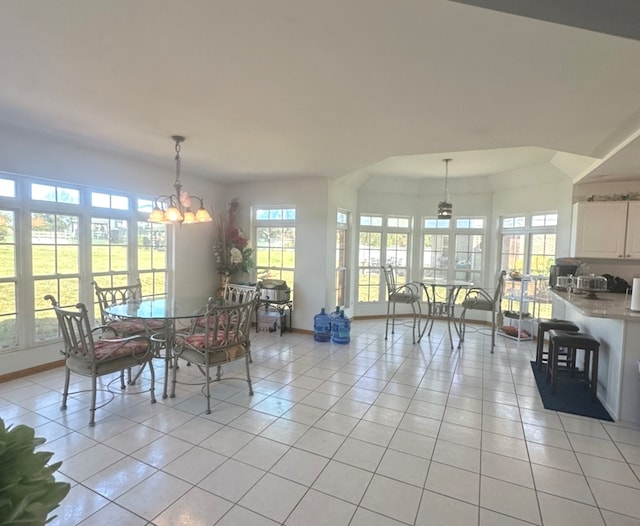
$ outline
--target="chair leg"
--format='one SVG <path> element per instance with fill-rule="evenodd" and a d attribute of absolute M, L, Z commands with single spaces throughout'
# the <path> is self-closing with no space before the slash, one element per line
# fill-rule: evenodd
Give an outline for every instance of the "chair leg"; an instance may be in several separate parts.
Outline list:
<path fill-rule="evenodd" d="M 494 353 L 495 342 L 496 330 L 496 313 L 494 309 L 492 312 L 492 323 L 491 344 L 491 353 Z"/>
<path fill-rule="evenodd" d="M 460 327 L 459 335 L 459 339 L 458 348 L 460 348 L 464 340 L 466 329 L 466 309 L 463 309 L 459 321 L 459 329 Z"/>
<path fill-rule="evenodd" d="M 175 391 L 177 380 L 177 367 L 172 367 L 171 375 L 172 377 L 172 385 L 170 397 L 173 398 L 175 397 Z M 162 395 L 164 399 L 166 394 L 166 389 L 167 377 L 169 373 L 168 368 L 170 367 L 171 361 L 175 359 L 177 363 L 178 357 L 176 356 L 175 358 L 171 357 L 165 360 L 165 395 Z"/>
<path fill-rule="evenodd" d="M 556 387 L 558 367 L 558 358 L 559 346 L 555 344 L 551 344 L 549 348 L 548 365 L 548 371 L 550 371 L 550 375 L 548 372 L 548 377 L 550 377 L 551 387 L 551 393 L 554 394 L 556 393 Z"/>
<path fill-rule="evenodd" d="M 94 427 L 95 423 L 96 402 L 97 394 L 97 378 L 95 374 L 91 376 L 92 384 L 92 396 L 90 410 L 90 420 L 89 425 Z"/>
<path fill-rule="evenodd" d="M 412 336 L 413 340 L 413 344 L 417 343 L 416 342 L 416 319 L 417 311 L 416 313 L 415 303 L 411 303 L 411 306 L 413 314 Z"/>
<path fill-rule="evenodd" d="M 125 379 L 125 374 L 124 370 L 120 372 L 121 388 L 121 390 L 124 390 L 126 388 Z M 130 369 L 129 367 L 129 371 L 130 373 Z"/>
<path fill-rule="evenodd" d="M 210 367 L 208 363 L 207 363 L 204 368 L 205 368 L 206 388 L 206 394 L 205 392 L 207 408 L 206 412 L 207 414 L 211 414 L 210 402 L 210 386 L 211 382 L 210 373 Z"/>
<path fill-rule="evenodd" d="M 391 304 L 392 303 L 388 302 L 387 307 L 387 312 L 385 328 L 385 340 L 387 340 L 388 334 L 388 330 L 389 322 L 390 310 Z"/>
<path fill-rule="evenodd" d="M 148 365 L 149 363 L 149 368 L 151 380 L 151 385 L 150 389 L 151 395 L 151 404 L 156 403 L 155 392 L 155 372 L 152 360 L 149 360 Z"/>
<path fill-rule="evenodd" d="M 395 334 L 395 326 L 396 308 L 396 304 L 394 301 L 392 307 L 391 327 L 391 331 L 392 335 Z"/>
<path fill-rule="evenodd" d="M 63 410 L 67 408 L 67 402 L 68 394 L 70 379 L 70 370 L 69 368 L 65 366 L 65 380 L 63 393 L 63 397 L 62 401 L 61 410 Z"/>
<path fill-rule="evenodd" d="M 248 351 L 245 360 L 247 379 L 247 381 L 249 389 L 249 393 L 252 397 L 253 393 L 252 383 L 250 375 L 250 369 L 249 365 L 250 361 L 250 354 Z"/>

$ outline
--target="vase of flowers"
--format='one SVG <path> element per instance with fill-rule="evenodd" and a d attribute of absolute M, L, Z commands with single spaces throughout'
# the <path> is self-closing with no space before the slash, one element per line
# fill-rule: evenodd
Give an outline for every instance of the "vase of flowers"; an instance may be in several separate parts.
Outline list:
<path fill-rule="evenodd" d="M 229 205 L 228 210 L 224 213 L 220 213 L 218 224 L 218 238 L 214 246 L 214 253 L 216 260 L 216 269 L 220 276 L 220 285 L 219 296 L 224 292 L 224 288 L 229 280 L 234 274 L 247 273 L 254 267 L 253 253 L 253 249 L 249 247 L 249 239 L 237 224 L 237 215 L 239 208 L 239 204 L 237 200 L 233 200 Z"/>

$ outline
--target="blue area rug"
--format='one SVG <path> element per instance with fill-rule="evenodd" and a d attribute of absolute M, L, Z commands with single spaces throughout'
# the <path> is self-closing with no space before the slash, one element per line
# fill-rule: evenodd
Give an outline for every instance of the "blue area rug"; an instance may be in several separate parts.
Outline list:
<path fill-rule="evenodd" d="M 551 395 L 551 388 L 550 384 L 546 379 L 546 366 L 543 365 L 539 372 L 535 361 L 531 361 L 531 365 L 539 392 L 542 398 L 543 404 L 546 409 L 604 420 L 614 421 L 599 400 L 592 401 L 590 392 L 583 381 L 576 380 L 565 374 L 560 373 L 556 382 L 556 393 Z"/>

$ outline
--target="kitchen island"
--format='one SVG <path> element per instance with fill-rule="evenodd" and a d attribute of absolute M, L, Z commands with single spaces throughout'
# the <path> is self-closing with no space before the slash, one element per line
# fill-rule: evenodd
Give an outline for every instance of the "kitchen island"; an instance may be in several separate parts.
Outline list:
<path fill-rule="evenodd" d="M 623 294 L 607 293 L 597 293 L 597 298 L 590 298 L 585 294 L 552 290 L 553 317 L 575 322 L 583 332 L 589 333 L 600 342 L 598 381 L 598 397 L 614 419 L 640 424 L 640 313 L 628 309 L 629 297 Z"/>

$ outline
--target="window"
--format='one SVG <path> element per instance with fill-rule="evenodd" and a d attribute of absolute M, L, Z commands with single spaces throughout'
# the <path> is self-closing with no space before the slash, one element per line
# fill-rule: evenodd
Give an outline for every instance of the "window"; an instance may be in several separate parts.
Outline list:
<path fill-rule="evenodd" d="M 106 285 L 131 283 L 138 274 L 142 280 L 144 295 L 162 295 L 166 293 L 166 226 L 145 223 L 146 214 L 132 209 L 130 203 L 136 203 L 136 197 L 94 190 L 81 186 L 64 185 L 31 177 L 0 173 L 0 352 L 32 347 L 36 343 L 58 338 L 58 326 L 54 312 L 44 296 L 51 293 L 64 306 L 73 305 L 81 301 L 90 305 L 95 298 L 90 282 L 95 279 Z M 132 226 L 138 229 L 138 237 L 131 232 Z M 151 202 L 140 198 L 138 205 Z"/>
<path fill-rule="evenodd" d="M 539 213 L 529 215 L 523 215 L 503 217 L 501 221 L 501 269 L 509 271 L 518 271 L 522 273 L 543 277 L 543 282 L 548 280 L 550 269 L 555 260 L 556 244 L 557 212 Z M 551 317 L 551 303 L 539 302 L 537 316 L 544 317 Z M 535 283 L 531 280 L 527 294 L 533 296 L 535 292 Z"/>
<path fill-rule="evenodd" d="M 31 263 L 34 289 L 33 303 L 35 307 L 35 341 L 58 337 L 58 328 L 55 315 L 52 311 L 49 303 L 43 297 L 48 294 L 55 296 L 61 306 L 76 305 L 80 300 L 79 284 L 80 280 L 80 257 L 78 228 L 79 224 L 79 215 L 31 212 Z"/>
<path fill-rule="evenodd" d="M 271 279 L 285 280 L 290 288 L 294 283 L 295 257 L 295 226 L 296 212 L 295 208 L 279 207 L 271 207 L 269 208 L 259 208 L 255 210 L 256 267 L 256 275 L 258 280 Z"/>
<path fill-rule="evenodd" d="M 78 189 L 34 183 L 31 186 L 31 198 L 35 201 L 42 201 L 54 203 L 80 204 L 80 193 Z"/>
<path fill-rule="evenodd" d="M 18 346 L 17 315 L 17 258 L 15 232 L 15 212 L 11 210 L 0 210 L 0 350 Z M 12 193 L 3 189 L 5 181 L 0 179 L 0 194 L 5 195 Z"/>
<path fill-rule="evenodd" d="M 110 193 L 91 192 L 91 203 L 93 207 L 102 208 L 108 208 L 116 210 L 129 210 L 129 199 L 125 196 L 109 194 Z"/>
<path fill-rule="evenodd" d="M 160 224 L 143 221 L 137 221 L 137 249 L 138 253 L 137 262 L 137 268 L 142 287 L 142 293 L 143 297 L 154 297 L 166 294 L 167 267 L 167 244 L 166 227 Z"/>
<path fill-rule="evenodd" d="M 409 265 L 410 257 L 410 243 L 412 219 L 408 217 L 396 216 L 370 215 L 364 214 L 360 216 L 360 225 L 358 259 L 358 302 L 376 302 L 383 301 L 385 296 L 386 283 L 381 277 L 381 265 L 390 265 L 394 267 L 397 283 L 403 283 L 407 281 L 410 271 Z"/>
<path fill-rule="evenodd" d="M 438 219 L 431 217 L 423 219 L 423 235 L 422 276 L 423 281 L 444 280 L 461 280 L 479 284 L 482 278 L 483 262 L 483 247 L 485 232 L 485 219 L 476 217 L 464 217 L 448 220 Z M 434 291 L 436 297 L 431 299 L 438 302 L 445 302 L 447 295 L 447 287 L 435 286 Z M 459 297 L 456 301 L 461 301 L 463 297 Z"/>
<path fill-rule="evenodd" d="M 423 280 L 442 279 L 455 279 L 479 283 L 482 277 L 483 263 L 483 247 L 485 232 L 485 218 L 460 218 L 453 220 L 443 220 L 432 218 L 425 218 L 423 222 Z"/>
<path fill-rule="evenodd" d="M 344 308 L 349 306 L 347 296 L 347 252 L 348 238 L 349 216 L 349 212 L 338 210 L 337 215 L 336 244 L 336 263 L 335 304 Z"/>
<path fill-rule="evenodd" d="M 501 269 L 548 277 L 550 266 L 554 263 L 556 248 L 557 213 L 551 213 L 539 213 L 528 216 L 527 215 L 503 217 L 501 223 Z"/>

